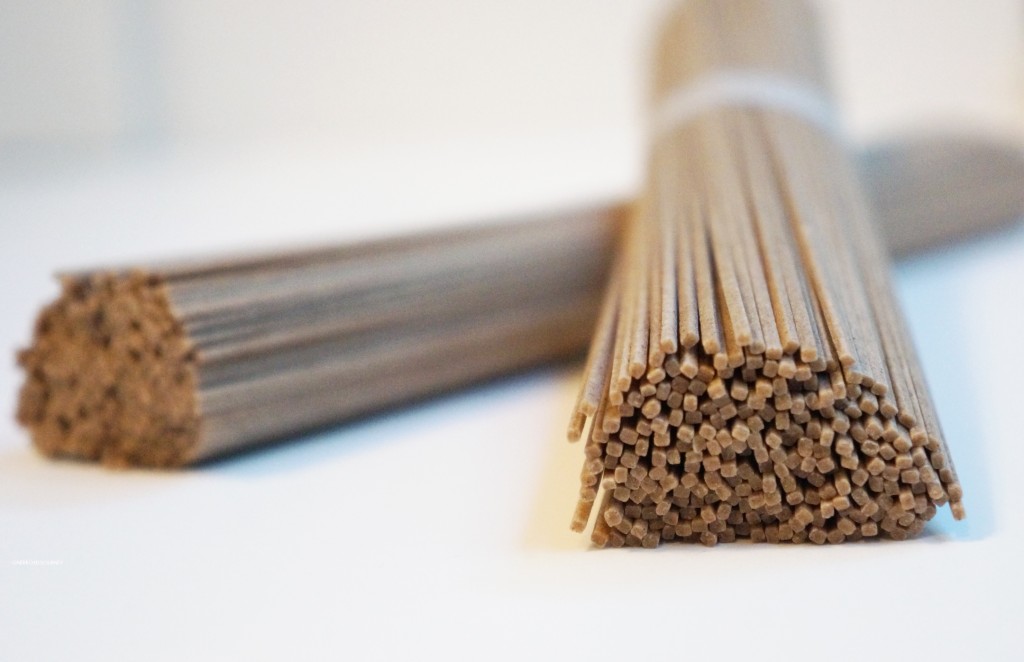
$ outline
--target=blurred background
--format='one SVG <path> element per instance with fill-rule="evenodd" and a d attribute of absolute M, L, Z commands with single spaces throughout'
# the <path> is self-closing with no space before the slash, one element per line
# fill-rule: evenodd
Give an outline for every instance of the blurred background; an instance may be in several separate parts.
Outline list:
<path fill-rule="evenodd" d="M 0 7 L 0 147 L 6 152 L 66 150 L 95 154 L 127 149 L 317 145 L 338 152 L 403 148 L 411 144 L 567 134 L 631 140 L 642 118 L 646 47 L 650 23 L 666 2 L 655 0 L 522 0 L 512 3 L 495 0 L 365 0 L 280 2 L 272 0 L 5 0 Z M 922 121 L 948 120 L 1019 131 L 1024 101 L 1024 5 L 1018 0 L 824 0 L 819 2 L 828 28 L 829 44 L 848 125 L 858 136 Z"/>

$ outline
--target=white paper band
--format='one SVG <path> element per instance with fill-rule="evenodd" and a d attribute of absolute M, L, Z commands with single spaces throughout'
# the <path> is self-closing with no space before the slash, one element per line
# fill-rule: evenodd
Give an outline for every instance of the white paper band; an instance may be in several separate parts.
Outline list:
<path fill-rule="evenodd" d="M 834 106 L 821 91 L 791 78 L 760 72 L 736 71 L 720 71 L 700 78 L 676 90 L 657 105 L 653 112 L 651 128 L 652 139 L 656 139 L 675 129 L 703 113 L 718 107 L 753 107 L 781 111 L 803 119 L 839 137 L 841 132 Z"/>

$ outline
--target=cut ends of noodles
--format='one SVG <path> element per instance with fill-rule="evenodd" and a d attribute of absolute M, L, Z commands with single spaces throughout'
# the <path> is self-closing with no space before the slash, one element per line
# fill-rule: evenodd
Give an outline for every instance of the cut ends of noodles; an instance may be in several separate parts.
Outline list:
<path fill-rule="evenodd" d="M 663 540 L 710 544 L 733 541 L 834 543 L 879 537 L 903 539 L 919 534 L 940 507 L 948 504 L 957 520 L 963 517 L 962 493 L 922 373 L 888 282 L 888 265 L 849 163 L 830 135 L 792 116 L 764 109 L 737 108 L 706 113 L 666 135 L 652 151 L 647 191 L 629 226 L 600 320 L 569 437 L 586 439 L 580 494 L 572 528 L 582 532 L 596 510 L 591 538 L 599 546 L 658 546 Z"/>

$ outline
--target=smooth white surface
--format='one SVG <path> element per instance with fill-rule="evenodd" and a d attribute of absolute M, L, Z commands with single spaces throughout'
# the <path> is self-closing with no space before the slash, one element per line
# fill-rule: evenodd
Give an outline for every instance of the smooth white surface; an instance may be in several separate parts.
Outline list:
<path fill-rule="evenodd" d="M 614 659 L 1019 660 L 1020 623 L 1024 622 L 1023 521 L 1018 506 L 1024 447 L 1020 440 L 1018 390 L 1024 359 L 1014 348 L 1023 336 L 1024 233 L 1020 230 L 900 264 L 896 280 L 965 488 L 969 520 L 954 524 L 944 511 L 915 542 L 818 548 L 733 545 L 711 549 L 674 545 L 654 551 L 590 551 L 585 538 L 568 532 L 582 450 L 562 440 L 578 380 L 578 366 L 544 369 L 237 459 L 182 473 L 117 472 L 41 459 L 10 417 L 20 379 L 9 359 L 27 340 L 34 310 L 56 291 L 48 275 L 57 268 L 182 254 L 376 235 L 621 194 L 635 186 L 642 161 L 639 129 L 621 114 L 601 127 L 565 132 L 527 122 L 499 138 L 468 129 L 394 144 L 276 146 L 193 144 L 148 155 L 117 153 L 102 159 L 34 151 L 0 153 L 0 356 L 0 493 L 0 660 L 225 659 Z M 943 116 L 942 109 L 979 107 L 979 127 L 1024 106 L 1001 87 L 980 102 L 976 88 L 949 88 L 943 98 L 909 94 L 903 106 L 849 77 L 843 84 L 858 101 L 851 108 L 886 107 L 889 121 L 851 120 L 859 136 L 893 130 L 899 117 Z M 1008 26 L 994 36 L 974 28 L 960 48 L 968 61 L 1011 32 Z M 888 50 L 895 68 L 909 61 Z"/>

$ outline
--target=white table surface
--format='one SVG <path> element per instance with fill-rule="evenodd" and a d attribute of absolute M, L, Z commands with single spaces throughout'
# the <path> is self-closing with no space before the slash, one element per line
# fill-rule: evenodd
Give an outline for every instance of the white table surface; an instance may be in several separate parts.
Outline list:
<path fill-rule="evenodd" d="M 899 263 L 894 276 L 965 489 L 968 520 L 955 524 L 944 509 L 917 541 L 835 546 L 665 545 L 658 550 L 591 550 L 586 538 L 568 531 L 582 449 L 564 442 L 565 419 L 578 387 L 578 364 L 533 371 L 221 463 L 179 473 L 123 472 L 41 458 L 11 417 L 20 378 L 10 357 L 27 341 L 34 311 L 57 291 L 49 275 L 59 267 L 397 233 L 408 229 L 624 194 L 635 186 L 640 160 L 637 131 L 509 138 L 344 154 L 307 146 L 241 151 L 185 151 L 79 160 L 65 155 L 0 158 L 0 284 L 0 509 L 0 660 L 237 659 L 647 659 L 1020 660 L 1024 611 L 1024 520 L 1018 508 L 1024 453 L 1018 388 L 1024 361 L 1015 346 L 1024 335 L 1024 232 L 1020 229 Z"/>

